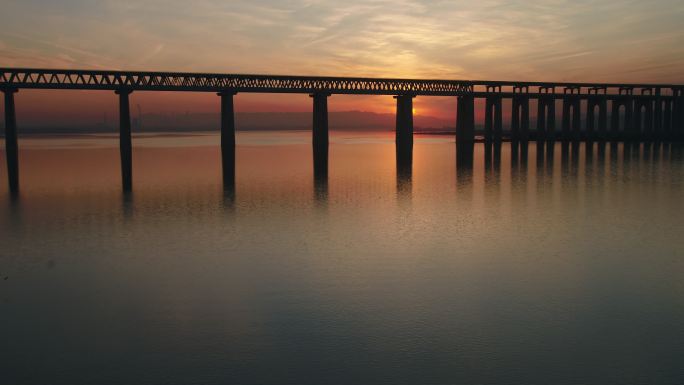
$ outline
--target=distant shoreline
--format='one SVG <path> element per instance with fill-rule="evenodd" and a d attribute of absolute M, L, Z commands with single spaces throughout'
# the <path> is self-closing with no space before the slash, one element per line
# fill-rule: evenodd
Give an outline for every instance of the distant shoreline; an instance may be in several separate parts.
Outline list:
<path fill-rule="evenodd" d="M 61 131 L 54 132 L 41 132 L 34 130 L 23 132 L 20 129 L 19 136 L 46 137 L 91 137 L 93 136 L 118 138 L 118 131 L 113 131 L 74 132 Z M 148 137 L 161 136 L 198 136 L 219 133 L 219 130 L 197 130 L 175 131 L 177 130 L 159 131 L 134 131 L 132 135 L 143 135 Z M 248 129 L 244 130 L 236 129 L 237 133 L 279 132 L 310 132 L 310 129 Z M 394 133 L 394 130 L 386 129 L 369 129 L 365 130 L 357 129 L 347 129 L 333 128 L 329 132 L 380 133 L 378 132 L 389 133 Z M 455 135 L 455 131 L 439 130 L 426 130 L 423 129 L 414 131 L 414 135 Z M 4 140 L 4 132 L 0 136 Z"/>
<path fill-rule="evenodd" d="M 60 133 L 53 133 L 29 132 L 27 133 L 21 133 L 20 136 L 36 138 L 50 139 L 67 138 L 94 138 L 119 139 L 118 132 L 99 132 L 85 133 L 81 132 L 71 133 L 66 132 Z M 191 137 L 218 134 L 219 130 L 205 131 L 201 131 L 174 131 L 134 132 L 133 136 L 152 138 L 156 137 L 162 138 L 178 136 Z M 262 130 L 237 130 L 238 133 L 257 133 L 280 132 L 310 132 L 312 129 L 272 129 L 270 130 L 264 129 Z M 349 130 L 339 129 L 331 129 L 330 132 L 349 133 L 384 133 L 393 134 L 394 130 L 363 130 L 353 129 Z M 415 131 L 413 135 L 438 136 L 455 136 L 455 131 L 436 131 Z M 484 137 L 483 133 L 476 133 L 475 140 L 476 143 L 484 142 Z M 501 141 L 504 142 L 510 142 L 510 137 L 504 136 Z M 4 133 L 0 138 L 4 140 Z"/>

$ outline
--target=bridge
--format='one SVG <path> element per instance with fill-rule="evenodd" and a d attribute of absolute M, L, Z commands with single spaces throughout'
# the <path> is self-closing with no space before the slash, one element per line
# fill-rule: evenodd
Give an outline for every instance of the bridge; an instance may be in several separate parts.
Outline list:
<path fill-rule="evenodd" d="M 221 148 L 224 186 L 232 188 L 235 177 L 235 128 L 233 98 L 238 93 L 308 93 L 313 99 L 313 121 L 312 138 L 315 178 L 327 180 L 328 160 L 328 123 L 327 100 L 330 95 L 341 94 L 389 95 L 396 98 L 396 157 L 398 169 L 410 169 L 412 162 L 413 134 L 413 99 L 418 96 L 434 96 L 455 97 L 456 141 L 459 153 L 471 154 L 475 136 L 475 99 L 484 99 L 484 142 L 497 143 L 510 138 L 514 150 L 526 157 L 528 141 L 535 140 L 538 149 L 553 151 L 554 142 L 668 142 L 684 140 L 684 84 L 637 84 L 453 80 L 294 76 L 165 72 L 0 68 L 0 88 L 5 98 L 5 142 L 10 193 L 17 195 L 19 188 L 17 125 L 14 96 L 20 89 L 103 90 L 115 91 L 119 98 L 120 151 L 123 190 L 132 191 L 132 150 L 129 94 L 136 91 L 214 92 L 221 97 Z M 511 99 L 510 130 L 503 132 L 503 101 Z M 530 123 L 530 103 L 533 99 L 537 103 L 536 124 L 533 128 Z M 560 131 L 556 126 L 557 107 L 561 113 Z"/>

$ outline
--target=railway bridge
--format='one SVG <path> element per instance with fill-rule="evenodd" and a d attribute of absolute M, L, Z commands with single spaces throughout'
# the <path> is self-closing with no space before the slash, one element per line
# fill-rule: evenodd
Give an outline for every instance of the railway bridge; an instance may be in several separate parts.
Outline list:
<path fill-rule="evenodd" d="M 224 186 L 235 184 L 235 124 L 233 99 L 237 93 L 302 93 L 311 95 L 313 103 L 313 118 L 312 141 L 315 178 L 327 178 L 328 162 L 328 96 L 339 94 L 388 95 L 396 98 L 396 158 L 398 168 L 410 167 L 412 163 L 413 133 L 413 98 L 420 96 L 455 97 L 456 143 L 459 150 L 467 153 L 475 141 L 475 99 L 484 99 L 484 120 L 483 141 L 495 143 L 510 139 L 516 151 L 519 147 L 525 155 L 528 141 L 536 141 L 538 150 L 546 145 L 552 151 L 554 142 L 618 142 L 659 141 L 668 142 L 684 140 L 684 85 L 670 84 L 634 84 L 458 80 L 334 77 L 161 72 L 14 68 L 0 68 L 0 90 L 4 93 L 5 113 L 5 142 L 10 193 L 16 194 L 19 190 L 17 123 L 14 94 L 22 89 L 89 90 L 108 90 L 117 93 L 119 101 L 119 127 L 122 185 L 125 192 L 132 190 L 132 149 L 129 95 L 136 91 L 214 92 L 221 98 L 221 149 Z M 531 126 L 530 101 L 536 101 L 536 124 Z M 503 116 L 510 116 L 510 129 L 504 132 Z M 510 100 L 510 114 L 503 114 L 504 100 Z M 561 114 L 560 127 L 556 127 L 557 109 Z"/>

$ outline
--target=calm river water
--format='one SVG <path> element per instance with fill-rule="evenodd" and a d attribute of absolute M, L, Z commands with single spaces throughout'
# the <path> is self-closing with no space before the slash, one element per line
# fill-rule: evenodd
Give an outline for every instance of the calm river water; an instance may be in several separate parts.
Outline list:
<path fill-rule="evenodd" d="M 134 141 L 134 193 L 126 198 L 121 194 L 117 140 L 115 136 L 20 137 L 21 196 L 14 202 L 8 195 L 4 152 L 0 166 L 0 384 L 653 384 L 684 384 L 684 162 L 680 148 L 604 149 L 582 147 L 565 160 L 558 144 L 553 158 L 538 165 L 532 143 L 527 165 L 511 164 L 511 147 L 504 143 L 499 160 L 485 164 L 483 144 L 476 144 L 473 170 L 457 168 L 454 140 L 449 136 L 416 136 L 412 177 L 396 177 L 393 134 L 333 132 L 331 139 L 328 187 L 313 185 L 310 132 L 239 132 L 235 195 L 223 195 L 217 134 L 135 136 Z"/>

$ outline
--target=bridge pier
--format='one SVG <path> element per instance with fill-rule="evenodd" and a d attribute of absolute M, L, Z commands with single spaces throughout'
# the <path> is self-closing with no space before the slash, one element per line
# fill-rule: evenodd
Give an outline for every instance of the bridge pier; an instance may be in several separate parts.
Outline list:
<path fill-rule="evenodd" d="M 18 146 L 14 94 L 19 90 L 12 88 L 6 88 L 1 90 L 4 94 L 5 120 L 5 146 L 8 175 L 8 182 L 11 196 L 16 196 L 19 191 L 18 155 Z"/>
<path fill-rule="evenodd" d="M 396 158 L 398 170 L 406 170 L 412 167 L 413 132 L 413 101 L 414 95 L 407 94 L 394 96 L 397 101 L 396 120 Z"/>
<path fill-rule="evenodd" d="M 235 187 L 235 134 L 234 99 L 236 92 L 233 90 L 226 90 L 216 94 L 221 97 L 221 131 L 220 135 L 221 149 L 222 173 L 224 192 L 234 193 Z"/>
<path fill-rule="evenodd" d="M 661 89 L 656 87 L 655 92 L 655 98 L 653 102 L 653 136 L 654 140 L 659 141 L 664 140 L 663 129 L 663 100 L 661 97 Z"/>
<path fill-rule="evenodd" d="M 475 138 L 474 133 L 474 99 L 473 95 L 463 95 L 458 97 L 457 108 L 456 131 L 456 155 L 457 167 L 472 167 L 474 151 L 474 142 Z"/>
<path fill-rule="evenodd" d="M 471 95 L 458 96 L 457 107 L 456 134 L 457 144 L 472 144 L 474 141 L 474 97 Z"/>
<path fill-rule="evenodd" d="M 132 191 L 132 153 L 131 130 L 130 110 L 129 101 L 129 96 L 133 91 L 129 89 L 119 89 L 114 92 L 119 96 L 119 122 L 120 130 L 119 134 L 120 138 L 120 150 L 121 170 L 123 191 L 128 192 Z"/>
<path fill-rule="evenodd" d="M 487 96 L 485 104 L 485 140 L 490 141 L 494 140 L 500 142 L 502 139 L 502 97 L 498 96 Z"/>
<path fill-rule="evenodd" d="M 552 161 L 555 147 L 556 128 L 556 115 L 555 108 L 556 100 L 554 95 L 546 95 L 538 99 L 537 133 L 537 143 L 538 159 L 542 159 L 541 158 L 544 147 L 546 143 L 546 157 Z M 554 87 L 545 87 L 543 92 L 554 94 Z"/>
<path fill-rule="evenodd" d="M 673 94 L 674 98 L 672 111 L 673 139 L 676 141 L 684 141 L 684 88 L 673 88 Z"/>
<path fill-rule="evenodd" d="M 589 97 L 587 100 L 587 112 L 586 117 L 587 139 L 590 140 L 596 139 L 599 141 L 605 141 L 607 136 L 606 130 L 607 126 L 607 99 L 603 96 L 594 95 Z M 598 106 L 598 127 L 595 127 L 595 120 L 596 116 L 595 111 Z"/>
<path fill-rule="evenodd" d="M 619 141 L 620 137 L 619 128 L 619 123 L 620 119 L 619 112 L 621 105 L 619 100 L 614 98 L 611 102 L 611 126 L 610 133 L 611 141 L 615 142 Z"/>
<path fill-rule="evenodd" d="M 672 112 L 673 100 L 668 98 L 664 100 L 664 105 L 662 133 L 665 140 L 673 140 L 673 131 Z"/>
<path fill-rule="evenodd" d="M 581 133 L 580 129 L 581 119 L 580 121 L 581 112 L 580 107 L 581 105 L 579 96 L 574 95 L 566 95 L 563 99 L 562 124 L 562 141 L 579 141 Z"/>
<path fill-rule="evenodd" d="M 397 101 L 396 122 L 396 160 L 397 192 L 398 200 L 401 205 L 410 202 L 412 190 L 412 159 L 413 137 L 413 98 L 416 96 L 410 95 L 399 95 L 395 96 Z"/>
<path fill-rule="evenodd" d="M 520 150 L 519 158 L 522 165 L 526 165 L 528 156 L 529 124 L 529 97 L 523 93 L 519 95 L 515 95 L 512 100 L 511 129 L 511 136 L 512 154 L 518 159 L 518 146 Z M 514 87 L 515 92 L 522 92 L 527 93 L 527 87 Z"/>
<path fill-rule="evenodd" d="M 653 132 L 652 128 L 653 118 L 653 102 L 650 98 L 645 100 L 641 99 L 635 100 L 634 123 L 633 121 L 634 135 L 634 140 L 653 140 Z M 644 121 L 642 126 L 642 115 Z"/>
<path fill-rule="evenodd" d="M 327 102 L 330 94 L 321 92 L 310 94 L 313 100 L 313 119 L 312 140 L 314 168 L 314 180 L 318 182 L 323 180 L 327 180 L 328 172 L 328 159 L 329 139 L 328 116 L 328 107 Z"/>
<path fill-rule="evenodd" d="M 632 139 L 633 135 L 632 123 L 633 121 L 633 103 L 631 98 L 618 98 L 620 97 L 612 99 L 611 126 L 611 135 L 613 141 L 628 141 Z M 620 133 L 620 109 L 623 105 L 625 107 L 625 111 L 623 131 Z"/>

